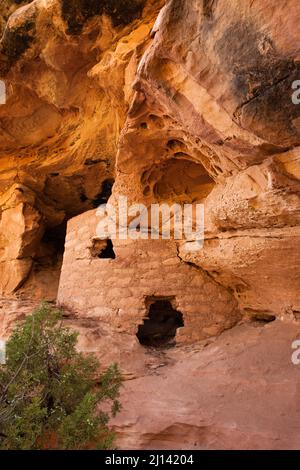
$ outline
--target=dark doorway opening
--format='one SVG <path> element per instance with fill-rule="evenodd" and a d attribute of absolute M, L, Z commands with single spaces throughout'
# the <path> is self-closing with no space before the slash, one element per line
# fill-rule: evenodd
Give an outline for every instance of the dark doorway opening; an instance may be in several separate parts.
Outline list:
<path fill-rule="evenodd" d="M 184 326 L 183 316 L 182 313 L 173 308 L 170 299 L 158 299 L 151 302 L 149 309 L 148 318 L 144 320 L 144 323 L 138 327 L 137 337 L 139 341 L 143 346 L 154 347 L 166 347 L 175 345 L 175 340 L 177 329 Z"/>

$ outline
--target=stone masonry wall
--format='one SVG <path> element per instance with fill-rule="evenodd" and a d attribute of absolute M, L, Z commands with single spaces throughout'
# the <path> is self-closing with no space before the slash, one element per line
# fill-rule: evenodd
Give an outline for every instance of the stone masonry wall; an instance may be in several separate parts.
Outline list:
<path fill-rule="evenodd" d="M 171 298 L 172 306 L 183 313 L 184 327 L 178 331 L 177 342 L 188 343 L 211 336 L 217 335 L 237 322 L 239 317 L 236 303 L 230 292 L 216 283 L 203 271 L 185 263 L 178 257 L 175 242 L 162 240 L 114 241 L 114 250 L 117 259 L 101 259 L 92 256 L 90 249 L 96 234 L 97 219 L 96 210 L 87 212 L 69 221 L 58 298 L 59 303 L 74 311 L 81 318 L 92 318 L 110 324 L 116 332 L 124 332 L 135 335 L 140 324 L 147 315 L 147 297 Z"/>

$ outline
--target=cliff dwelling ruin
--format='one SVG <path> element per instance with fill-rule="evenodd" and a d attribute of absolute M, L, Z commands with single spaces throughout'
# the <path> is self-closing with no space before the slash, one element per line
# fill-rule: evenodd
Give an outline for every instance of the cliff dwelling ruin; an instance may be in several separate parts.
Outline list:
<path fill-rule="evenodd" d="M 43 0 L 15 2 L 3 0 L 0 13 L 0 80 L 5 84 L 5 102 L 0 101 L 0 339 L 9 337 L 14 327 L 43 299 L 64 309 L 64 322 L 78 333 L 80 351 L 93 352 L 104 366 L 117 361 L 124 375 L 123 410 L 113 423 L 121 449 L 179 448 L 298 448 L 300 443 L 299 370 L 290 362 L 292 342 L 300 337 L 300 106 L 292 103 L 293 82 L 300 79 L 300 2 L 268 0 L 157 0 L 87 1 Z M 201 204 L 204 212 L 204 243 L 200 250 L 192 251 L 188 237 L 163 239 L 100 238 L 97 234 L 98 206 L 109 203 L 116 208 L 120 197 L 126 197 L 130 206 L 142 204 L 150 211 L 152 204 Z"/>

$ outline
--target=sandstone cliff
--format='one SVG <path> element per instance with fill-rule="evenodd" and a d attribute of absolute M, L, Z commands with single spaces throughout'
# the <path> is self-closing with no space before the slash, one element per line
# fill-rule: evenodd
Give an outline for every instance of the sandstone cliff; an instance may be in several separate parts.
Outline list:
<path fill-rule="evenodd" d="M 291 342 L 299 336 L 300 300 L 300 156 L 300 107 L 292 102 L 293 82 L 300 79 L 300 6 L 297 0 L 217 0 L 73 0 L 36 0 L 30 3 L 6 1 L 1 8 L 0 78 L 6 85 L 6 103 L 0 109 L 0 336 L 6 337 L 15 323 L 41 299 L 58 302 L 65 307 L 66 322 L 79 331 L 82 350 L 96 352 L 104 363 L 118 359 L 127 380 L 123 394 L 124 410 L 115 423 L 121 447 L 148 448 L 297 448 L 300 435 L 297 368 L 290 362 Z M 127 196 L 129 203 L 203 203 L 205 208 L 205 240 L 203 249 L 191 253 L 188 241 L 162 240 L 115 241 L 107 260 L 100 256 L 104 248 L 96 237 L 97 207 L 106 201 L 116 205 L 119 196 Z M 181 315 L 177 325 L 176 347 L 167 349 L 147 348 L 136 337 L 152 309 L 159 302 Z"/>

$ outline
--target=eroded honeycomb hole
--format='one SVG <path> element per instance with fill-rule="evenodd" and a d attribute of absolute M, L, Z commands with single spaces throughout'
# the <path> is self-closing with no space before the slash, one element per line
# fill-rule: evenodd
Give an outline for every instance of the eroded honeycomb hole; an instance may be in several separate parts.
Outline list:
<path fill-rule="evenodd" d="M 175 340 L 177 329 L 184 326 L 183 316 L 182 313 L 174 309 L 170 299 L 159 299 L 155 300 L 152 300 L 149 308 L 148 315 L 143 324 L 138 327 L 137 337 L 141 345 L 149 347 L 166 347 L 175 345 Z"/>
<path fill-rule="evenodd" d="M 259 326 L 267 324 L 272 322 L 276 320 L 276 316 L 269 312 L 257 311 L 251 309 L 247 309 L 245 310 L 246 314 L 246 319 L 255 326 Z"/>
<path fill-rule="evenodd" d="M 203 201 L 208 196 L 215 186 L 215 183 L 202 164 L 188 160 L 188 155 L 182 152 L 175 152 L 174 157 L 159 165 L 155 165 L 143 173 L 141 180 L 144 190 L 144 195 L 147 196 L 152 193 L 156 201 L 170 201 L 178 203 L 190 203 Z M 176 145 L 176 141 L 170 141 L 170 145 Z"/>
<path fill-rule="evenodd" d="M 253 315 L 251 318 L 251 322 L 255 323 L 266 324 L 270 323 L 276 320 L 276 316 L 275 315 L 265 314 L 256 314 L 258 315 Z"/>

